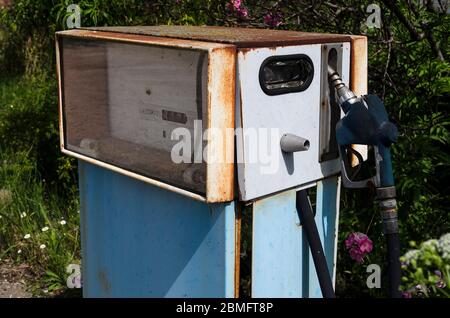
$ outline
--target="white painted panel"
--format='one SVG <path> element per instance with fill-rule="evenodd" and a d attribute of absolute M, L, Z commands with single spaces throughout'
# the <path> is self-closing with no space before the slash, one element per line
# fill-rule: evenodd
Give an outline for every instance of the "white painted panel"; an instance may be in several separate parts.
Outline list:
<path fill-rule="evenodd" d="M 237 110 L 244 134 L 237 137 L 238 157 L 241 152 L 244 162 L 238 165 L 238 179 L 241 199 L 246 201 L 318 180 L 330 175 L 337 174 L 340 170 L 338 159 L 319 163 L 319 141 L 320 119 L 321 81 L 328 79 L 322 77 L 321 66 L 321 44 L 293 46 L 275 48 L 261 48 L 238 52 L 238 73 L 240 102 Z M 289 55 L 292 54 L 304 54 L 309 56 L 313 62 L 315 72 L 312 83 L 306 91 L 272 96 L 265 94 L 259 84 L 259 70 L 261 65 L 266 58 L 276 55 Z M 286 133 L 294 134 L 310 140 L 310 147 L 308 151 L 286 154 L 281 151 L 279 144 L 281 136 Z M 343 69 L 344 80 L 348 81 L 349 75 L 349 50 L 345 49 Z M 264 135 L 268 137 L 268 131 L 262 131 L 268 127 L 272 136 L 266 143 L 260 143 Z M 258 141 L 250 139 L 251 134 L 257 134 Z M 268 149 L 264 149 L 260 144 L 269 145 Z"/>

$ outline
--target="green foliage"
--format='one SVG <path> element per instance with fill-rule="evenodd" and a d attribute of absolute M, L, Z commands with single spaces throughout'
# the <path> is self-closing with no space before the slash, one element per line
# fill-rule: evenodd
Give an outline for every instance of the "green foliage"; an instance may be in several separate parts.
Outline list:
<path fill-rule="evenodd" d="M 442 236 L 439 240 L 433 239 L 428 240 L 422 243 L 418 249 L 411 250 L 401 257 L 402 267 L 404 273 L 402 278 L 403 284 L 403 289 L 406 294 L 411 297 L 441 297 L 450 298 L 450 233 Z M 412 247 L 416 246 L 416 242 L 411 242 Z"/>
<path fill-rule="evenodd" d="M 35 77 L 14 78 L 0 81 L 0 148 L 4 151 L 13 150 L 13 153 L 26 153 L 28 161 L 48 186 L 64 197 L 72 195 L 76 188 L 75 184 L 76 176 L 74 168 L 74 161 L 60 154 L 59 143 L 57 100 L 57 85 L 55 79 L 44 74 L 36 74 Z"/>
<path fill-rule="evenodd" d="M 225 7 L 225 2 L 216 0 L 168 0 L 149 1 L 129 0 L 81 0 L 77 1 L 69 0 L 15 0 L 10 8 L 0 9 L 0 62 L 0 71 L 12 74 L 32 74 L 43 69 L 47 72 L 54 72 L 54 32 L 67 29 L 67 20 L 72 13 L 67 11 L 67 7 L 71 4 L 79 5 L 81 12 L 81 27 L 100 26 L 130 25 L 181 24 L 218 24 L 224 15 Z"/>
<path fill-rule="evenodd" d="M 43 277 L 44 286 L 47 281 L 46 270 L 58 273 L 60 280 L 49 285 L 58 288 L 65 285 L 65 268 L 69 263 L 79 262 L 79 234 L 78 205 L 73 160 L 59 154 L 57 122 L 56 94 L 57 90 L 55 80 L 43 74 L 36 74 L 33 78 L 29 76 L 0 80 L 0 192 L 4 195 L 0 195 L 0 259 L 6 257 L 31 264 L 38 278 Z M 46 227 L 50 228 L 46 232 L 41 230 Z"/>
<path fill-rule="evenodd" d="M 70 199 L 64 199 L 54 191 L 48 191 L 45 182 L 40 178 L 35 166 L 35 161 L 31 159 L 28 151 L 18 151 L 10 152 L 1 150 L 0 158 L 0 259 L 7 257 L 21 262 L 25 262 L 32 265 L 32 269 L 37 277 L 43 277 L 44 286 L 48 279 L 46 272 L 50 271 L 57 274 L 60 279 L 52 282 L 53 289 L 60 288 L 65 285 L 66 276 L 65 269 L 68 264 L 79 262 L 80 257 L 78 207 L 78 201 L 75 195 Z"/>

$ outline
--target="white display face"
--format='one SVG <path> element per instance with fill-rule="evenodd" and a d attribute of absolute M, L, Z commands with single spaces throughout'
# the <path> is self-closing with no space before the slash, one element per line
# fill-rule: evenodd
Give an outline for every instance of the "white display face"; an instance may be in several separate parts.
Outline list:
<path fill-rule="evenodd" d="M 241 100 L 237 104 L 237 125 L 248 131 L 255 130 L 261 131 L 259 139 L 251 138 L 251 134 L 236 138 L 238 165 L 238 179 L 241 199 L 247 201 L 301 185 L 310 185 L 326 177 L 339 173 L 340 169 L 339 159 L 335 158 L 320 161 L 320 155 L 324 152 L 321 148 L 320 139 L 321 133 L 330 140 L 330 118 L 326 118 L 321 121 L 321 87 L 327 82 L 327 68 L 322 68 L 322 44 L 314 44 L 271 48 L 260 48 L 249 51 L 239 51 L 238 56 L 239 95 Z M 270 95 L 264 92 L 259 81 L 259 71 L 264 62 L 269 58 L 284 56 L 297 56 L 299 55 L 308 56 L 313 64 L 314 75 L 308 88 L 302 91 Z M 280 143 L 281 137 L 285 134 L 292 134 L 308 140 L 310 145 L 309 150 L 292 153 L 286 153 L 281 150 Z M 349 43 L 343 43 L 338 63 L 344 82 L 348 83 L 349 73 L 350 49 Z M 252 160 L 251 154 L 260 153 L 259 160 Z M 325 129 L 328 128 L 328 137 Z"/>
<path fill-rule="evenodd" d="M 178 141 L 171 138 L 172 131 L 177 128 L 188 128 L 193 139 L 194 120 L 206 119 L 208 54 L 204 51 L 125 43 L 101 40 L 86 40 L 67 37 L 62 39 L 62 75 L 64 83 L 63 102 L 65 144 L 68 149 L 116 166 L 199 193 L 205 193 L 206 165 L 202 163 L 190 163 L 176 164 L 171 159 L 171 150 Z M 193 155 L 188 153 L 182 156 L 189 157 Z"/>
<path fill-rule="evenodd" d="M 173 129 L 184 127 L 193 130 L 194 120 L 203 118 L 203 100 L 206 96 L 205 90 L 198 89 L 197 84 L 199 73 L 202 87 L 206 87 L 205 78 L 200 75 L 206 73 L 205 53 L 197 51 L 180 50 L 155 47 L 138 47 L 116 43 L 110 43 L 107 47 L 109 116 L 111 137 L 116 138 L 170 152 L 177 141 L 170 138 Z"/>

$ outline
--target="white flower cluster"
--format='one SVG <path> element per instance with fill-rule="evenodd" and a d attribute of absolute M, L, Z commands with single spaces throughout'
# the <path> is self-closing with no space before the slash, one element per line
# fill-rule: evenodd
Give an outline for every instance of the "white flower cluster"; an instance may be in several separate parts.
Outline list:
<path fill-rule="evenodd" d="M 404 254 L 404 258 L 406 263 L 409 264 L 414 260 L 417 260 L 420 253 L 421 252 L 417 249 L 413 249 L 415 250 L 410 250 Z"/>
<path fill-rule="evenodd" d="M 441 236 L 438 242 L 438 247 L 443 259 L 448 260 L 450 261 L 450 233 L 448 233 Z"/>
<path fill-rule="evenodd" d="M 430 239 L 422 243 L 421 248 L 424 250 L 428 250 L 432 252 L 437 252 L 438 250 L 439 245 L 438 240 L 434 239 Z"/>

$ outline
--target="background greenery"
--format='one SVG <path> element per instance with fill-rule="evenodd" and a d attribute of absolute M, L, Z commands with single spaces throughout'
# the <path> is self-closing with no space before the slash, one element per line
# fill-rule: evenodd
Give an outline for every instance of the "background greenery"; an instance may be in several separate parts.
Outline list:
<path fill-rule="evenodd" d="M 400 132 L 399 142 L 393 147 L 394 168 L 397 183 L 401 236 L 404 253 L 408 247 L 407 242 L 437 238 L 450 230 L 449 178 L 450 174 L 449 143 L 449 112 L 450 74 L 448 41 L 450 29 L 450 15 L 441 12 L 429 1 L 391 1 L 269 1 L 169 0 L 165 1 L 109 0 L 78 1 L 72 0 L 2 0 L 0 5 L 0 67 L 0 217 L 0 258 L 7 257 L 30 263 L 41 278 L 39 285 L 56 288 L 65 284 L 65 265 L 79 261 L 76 168 L 74 160 L 60 154 L 58 149 L 57 112 L 54 47 L 54 32 L 65 28 L 68 15 L 66 9 L 69 4 L 76 3 L 81 7 L 81 26 L 176 24 L 246 26 L 336 33 L 365 34 L 369 39 L 369 91 L 381 96 L 392 119 L 398 125 Z M 337 292 L 340 297 L 363 296 L 385 296 L 385 290 L 367 290 L 365 268 L 368 263 L 384 263 L 384 245 L 377 210 L 372 204 L 373 194 L 370 190 L 344 191 L 342 196 L 339 241 Z M 357 264 L 349 258 L 343 243 L 347 235 L 355 231 L 367 233 L 374 242 L 374 250 L 364 264 Z M 381 28 L 368 28 L 365 22 L 370 13 L 365 12 L 370 3 L 377 3 L 381 9 Z M 34 240 L 26 240 L 22 237 L 29 232 Z M 243 280 L 245 290 L 249 285 L 248 277 Z M 61 217 L 68 221 L 65 226 L 60 226 Z M 50 226 L 50 231 L 42 232 L 43 226 Z M 46 250 L 39 249 L 40 244 L 47 244 Z M 26 211 L 29 219 L 19 216 Z"/>

